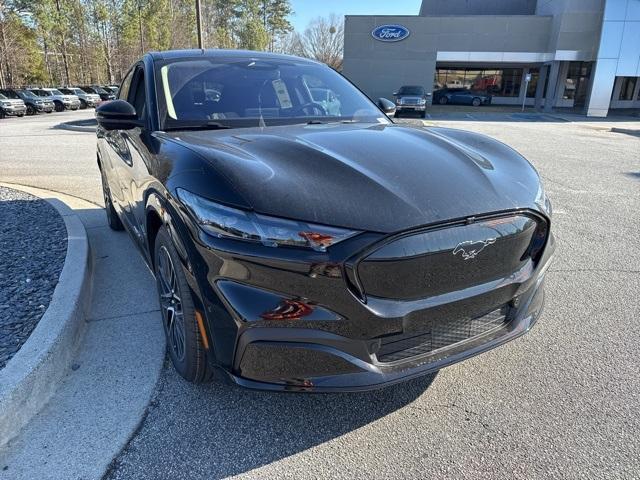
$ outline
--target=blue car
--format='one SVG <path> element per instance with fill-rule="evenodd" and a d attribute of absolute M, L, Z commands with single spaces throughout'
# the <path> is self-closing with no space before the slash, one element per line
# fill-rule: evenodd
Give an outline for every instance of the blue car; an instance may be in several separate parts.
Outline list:
<path fill-rule="evenodd" d="M 475 107 L 491 104 L 491 96 L 484 92 L 470 90 L 465 88 L 446 88 L 433 92 L 434 103 L 442 105 L 450 104 L 465 105 L 471 105 Z"/>

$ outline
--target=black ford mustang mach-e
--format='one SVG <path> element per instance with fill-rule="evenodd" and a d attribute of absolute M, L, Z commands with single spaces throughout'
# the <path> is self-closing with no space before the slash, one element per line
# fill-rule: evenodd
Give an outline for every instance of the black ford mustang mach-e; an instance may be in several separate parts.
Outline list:
<path fill-rule="evenodd" d="M 129 70 L 121 86 L 118 98 L 97 108 L 98 163 L 102 175 L 105 204 L 110 227 L 127 230 L 155 273 L 169 353 L 177 372 L 192 382 L 207 381 L 217 369 L 238 385 L 263 389 L 305 391 L 361 390 L 375 388 L 431 372 L 497 346 L 523 334 L 536 322 L 542 309 L 544 276 L 554 250 L 550 205 L 535 169 L 513 149 L 484 136 L 454 129 L 409 127 L 392 123 L 393 103 L 381 98 L 375 104 L 331 68 L 302 58 L 246 51 L 193 51 L 148 53 Z M 333 92 L 331 106 L 313 99 L 312 88 Z"/>

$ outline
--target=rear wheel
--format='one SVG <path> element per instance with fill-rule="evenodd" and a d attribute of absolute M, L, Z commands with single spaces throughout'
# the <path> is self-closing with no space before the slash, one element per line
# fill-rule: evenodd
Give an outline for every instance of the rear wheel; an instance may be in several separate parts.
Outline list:
<path fill-rule="evenodd" d="M 201 383 L 211 380 L 214 372 L 208 363 L 206 352 L 196 317 L 191 292 L 181 267 L 181 262 L 167 230 L 164 226 L 159 230 L 155 240 L 154 257 L 154 267 L 160 303 L 162 318 L 169 354 L 175 369 L 186 380 L 195 383 Z"/>
<path fill-rule="evenodd" d="M 440 105 L 444 105 L 448 103 L 448 100 L 446 96 L 442 96 L 441 98 L 440 96 L 439 103 Z"/>
<path fill-rule="evenodd" d="M 108 222 L 109 226 L 112 230 L 119 231 L 123 230 L 124 227 L 114 208 L 109 188 L 104 174 L 101 169 L 102 186 L 103 190 L 103 197 L 105 205 L 105 209 Z"/>
<path fill-rule="evenodd" d="M 480 98 L 475 97 L 472 101 L 472 106 L 477 107 L 479 107 L 481 104 L 482 103 Z"/>

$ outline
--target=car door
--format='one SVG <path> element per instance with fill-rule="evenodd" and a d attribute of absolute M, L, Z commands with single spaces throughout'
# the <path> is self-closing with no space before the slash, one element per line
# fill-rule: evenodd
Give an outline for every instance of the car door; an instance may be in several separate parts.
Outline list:
<path fill-rule="evenodd" d="M 127 96 L 127 101 L 133 105 L 136 111 L 137 118 L 143 126 L 119 132 L 129 151 L 129 155 L 123 159 L 119 170 L 121 183 L 125 189 L 125 195 L 128 205 L 126 212 L 128 222 L 142 246 L 144 245 L 145 217 L 145 202 L 144 193 L 147 185 L 151 184 L 153 180 L 152 169 L 153 156 L 151 152 L 152 140 L 148 126 L 147 93 L 144 68 L 139 64 L 135 69 L 130 89 Z"/>
<path fill-rule="evenodd" d="M 109 130 L 109 131 L 98 129 L 98 146 L 100 159 L 102 167 L 102 171 L 109 189 L 114 207 L 126 223 L 127 221 L 126 210 L 129 206 L 125 193 L 125 188 L 120 177 L 124 177 L 121 172 L 123 163 L 127 161 L 130 156 L 129 149 L 124 140 L 119 130 Z M 122 86 L 120 99 L 126 100 L 134 73 L 134 69 L 131 69 L 125 76 Z"/>

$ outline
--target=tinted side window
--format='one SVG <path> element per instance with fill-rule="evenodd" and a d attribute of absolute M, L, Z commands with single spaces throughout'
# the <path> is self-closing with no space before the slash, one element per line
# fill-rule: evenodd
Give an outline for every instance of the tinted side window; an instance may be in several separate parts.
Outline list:
<path fill-rule="evenodd" d="M 134 70 L 133 82 L 132 81 L 127 99 L 127 101 L 133 105 L 136 110 L 137 118 L 141 119 L 145 118 L 146 109 L 145 106 L 146 102 L 144 74 L 143 68 L 139 67 Z"/>
<path fill-rule="evenodd" d="M 128 95 L 131 85 L 131 83 L 135 69 L 132 68 L 127 74 L 122 82 L 118 97 L 120 99 L 127 100 Z"/>

